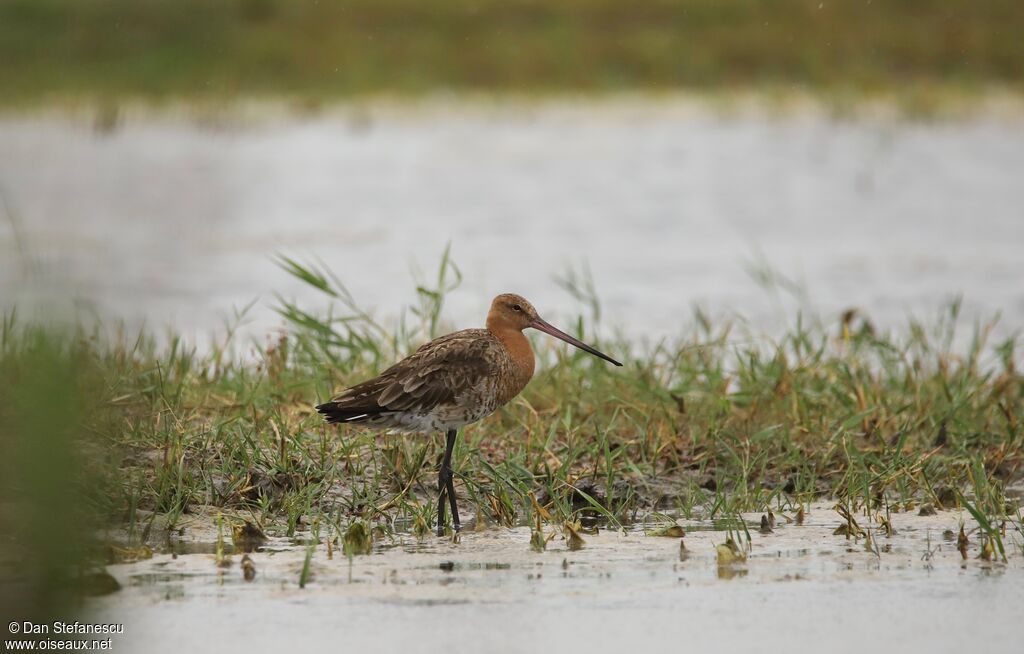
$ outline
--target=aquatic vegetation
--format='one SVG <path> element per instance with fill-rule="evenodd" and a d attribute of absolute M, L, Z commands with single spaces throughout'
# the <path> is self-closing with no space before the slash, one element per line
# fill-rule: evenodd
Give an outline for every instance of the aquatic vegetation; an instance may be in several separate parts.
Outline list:
<path fill-rule="evenodd" d="M 718 565 L 722 566 L 745 561 L 745 557 L 732 540 L 727 540 L 726 542 L 717 546 L 716 551 Z"/>
<path fill-rule="evenodd" d="M 372 533 L 365 521 L 355 519 L 344 533 L 343 540 L 344 551 L 347 557 L 368 554 L 372 551 L 373 543 Z"/>
<path fill-rule="evenodd" d="M 452 456 L 460 473 L 455 482 L 479 528 L 532 524 L 535 549 L 547 547 L 546 527 L 561 526 L 572 540 L 597 523 L 613 528 L 665 514 L 727 522 L 736 542 L 750 542 L 741 512 L 764 513 L 768 533 L 777 514 L 802 525 L 805 506 L 819 498 L 834 498 L 848 538 L 892 534 L 893 512 L 919 510 L 923 505 L 967 511 L 995 558 L 1006 557 L 1006 539 L 1019 531 L 1019 508 L 1009 488 L 1024 478 L 1024 444 L 1019 416 L 1024 412 L 1024 388 L 1017 337 L 990 345 L 988 325 L 978 325 L 965 352 L 953 349 L 959 307 L 955 303 L 935 325 L 913 323 L 905 330 L 882 334 L 863 316 L 799 318 L 791 331 L 773 340 L 742 333 L 739 323 L 714 324 L 698 311 L 676 339 L 643 346 L 590 333 L 588 315 L 577 320 L 575 333 L 628 362 L 621 370 L 594 364 L 591 358 L 537 339 L 540 371 L 520 397 L 493 417 L 464 431 Z M 264 535 L 343 534 L 345 554 L 360 553 L 398 532 L 419 533 L 436 518 L 432 508 L 441 441 L 417 436 L 383 436 L 358 428 L 325 426 L 311 407 L 337 389 L 375 373 L 444 327 L 443 303 L 459 276 L 446 256 L 435 282 L 418 288 L 414 308 L 388 327 L 361 309 L 339 280 L 322 267 L 281 258 L 282 269 L 321 291 L 331 304 L 319 315 L 282 298 L 276 307 L 289 326 L 271 342 L 243 353 L 228 337 L 204 354 L 174 336 L 162 347 L 147 333 L 129 335 L 95 326 L 62 333 L 6 315 L 0 333 L 0 417 L 5 423 L 3 447 L 20 457 L 30 452 L 36 471 L 63 470 L 65 457 L 88 472 L 89 482 L 53 499 L 60 511 L 70 502 L 84 509 L 93 525 L 124 532 L 127 547 L 159 547 L 187 513 L 206 507 L 223 514 L 217 560 L 229 561 L 224 541 L 229 534 L 240 551 Z M 2 477 L 6 496 L 24 501 L 67 490 L 64 480 L 45 491 L 13 469 Z M 70 416 L 44 408 L 38 427 L 16 421 L 28 399 L 63 397 L 75 407 Z M 601 310 L 591 290 L 577 279 L 566 286 L 591 313 Z M 358 524 L 367 537 L 348 538 Z"/>
<path fill-rule="evenodd" d="M 312 542 L 305 549 L 305 554 L 298 582 L 299 588 L 305 588 L 311 579 L 311 564 L 315 546 Z"/>

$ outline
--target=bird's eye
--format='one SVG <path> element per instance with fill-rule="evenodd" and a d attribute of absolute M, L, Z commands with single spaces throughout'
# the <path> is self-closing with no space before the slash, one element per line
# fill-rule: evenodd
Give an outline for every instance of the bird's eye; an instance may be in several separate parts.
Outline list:
<path fill-rule="evenodd" d="M 514 311 L 520 312 L 522 311 L 522 307 L 518 304 L 516 304 L 512 307 Z"/>

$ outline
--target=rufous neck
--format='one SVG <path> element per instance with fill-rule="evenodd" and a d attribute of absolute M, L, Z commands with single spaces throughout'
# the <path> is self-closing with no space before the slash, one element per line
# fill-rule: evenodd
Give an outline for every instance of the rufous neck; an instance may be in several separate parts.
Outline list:
<path fill-rule="evenodd" d="M 517 370 L 519 389 L 532 377 L 535 366 L 534 353 L 526 336 L 517 328 L 499 324 L 492 326 L 492 321 L 488 320 L 488 330 L 502 343 L 509 354 Z"/>

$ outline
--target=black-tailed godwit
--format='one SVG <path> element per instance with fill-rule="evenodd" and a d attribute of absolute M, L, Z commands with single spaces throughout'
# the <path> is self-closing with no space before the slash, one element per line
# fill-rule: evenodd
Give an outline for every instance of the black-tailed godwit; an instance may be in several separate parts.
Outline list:
<path fill-rule="evenodd" d="M 517 294 L 501 294 L 493 300 L 484 329 L 466 329 L 432 340 L 376 377 L 344 390 L 332 400 L 316 407 L 329 423 L 360 424 L 403 432 L 445 432 L 447 440 L 438 480 L 438 510 L 437 535 L 444 534 L 446 496 L 451 509 L 453 528 L 458 532 L 460 525 L 451 467 L 451 459 L 458 429 L 486 417 L 515 397 L 531 379 L 535 368 L 534 353 L 522 330 L 533 328 L 551 335 L 618 366 L 622 364 L 547 323 L 527 300 Z"/>

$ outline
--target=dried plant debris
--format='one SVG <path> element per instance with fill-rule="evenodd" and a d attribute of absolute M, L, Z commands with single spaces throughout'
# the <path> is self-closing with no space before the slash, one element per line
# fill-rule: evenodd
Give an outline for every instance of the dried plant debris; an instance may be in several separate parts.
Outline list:
<path fill-rule="evenodd" d="M 880 552 L 876 544 L 874 539 L 869 531 L 865 531 L 864 535 L 865 537 L 864 547 L 865 551 L 869 552 L 873 554 L 877 557 L 880 557 Z"/>
<path fill-rule="evenodd" d="M 535 510 L 534 515 L 534 524 L 531 530 L 530 548 L 535 552 L 539 553 L 545 551 L 549 538 L 544 536 L 542 522 L 542 515 L 547 515 L 547 511 L 541 511 Z M 534 504 L 535 509 L 540 508 L 535 499 Z"/>
<path fill-rule="evenodd" d="M 153 558 L 153 550 L 148 546 L 144 545 L 137 547 L 122 547 L 110 545 L 107 551 L 107 560 L 108 564 L 117 564 L 132 563 Z"/>
<path fill-rule="evenodd" d="M 978 558 L 987 561 L 992 561 L 995 557 L 995 549 L 992 538 L 986 534 L 982 534 L 982 545 L 979 553 Z"/>
<path fill-rule="evenodd" d="M 242 552 L 252 552 L 267 542 L 267 537 L 261 528 L 250 521 L 245 521 L 240 524 L 234 524 L 232 528 L 232 542 L 236 549 Z"/>
<path fill-rule="evenodd" d="M 531 531 L 530 548 L 534 551 L 539 553 L 545 551 L 546 549 L 547 540 L 540 529 L 532 529 Z"/>
<path fill-rule="evenodd" d="M 645 533 L 648 536 L 674 538 L 682 538 L 686 536 L 684 529 L 677 524 L 671 524 L 651 530 Z"/>
<path fill-rule="evenodd" d="M 838 504 L 835 508 L 836 512 L 840 514 L 846 521 L 834 530 L 833 535 L 843 535 L 847 538 L 860 538 L 865 536 L 866 532 L 861 528 L 852 514 L 845 506 Z"/>
<path fill-rule="evenodd" d="M 432 535 L 433 531 L 430 518 L 422 513 L 418 513 L 413 517 L 412 534 L 419 540 L 423 540 Z"/>
<path fill-rule="evenodd" d="M 223 518 L 222 514 L 218 513 L 216 521 L 217 527 L 217 537 L 215 551 L 215 564 L 221 568 L 229 568 L 232 564 L 231 556 L 226 553 L 224 540 L 223 525 Z"/>
<path fill-rule="evenodd" d="M 479 505 L 477 508 L 474 524 L 474 531 L 479 532 L 485 532 L 488 528 L 488 522 L 485 513 Z"/>
<path fill-rule="evenodd" d="M 241 567 L 245 581 L 252 581 L 256 575 L 256 569 L 255 564 L 251 557 L 247 554 L 241 558 Z"/>
<path fill-rule="evenodd" d="M 545 506 L 541 505 L 537 499 L 536 494 L 531 491 L 527 493 L 534 513 L 537 517 L 539 526 L 539 520 L 551 520 L 551 515 Z"/>
<path fill-rule="evenodd" d="M 966 560 L 968 557 L 967 552 L 969 544 L 969 539 L 965 533 L 963 525 L 961 525 L 957 539 L 957 548 L 961 555 L 962 559 Z"/>
<path fill-rule="evenodd" d="M 723 544 L 716 546 L 716 555 L 718 566 L 730 565 L 736 563 L 742 563 L 746 561 L 747 557 L 746 553 L 738 546 L 732 538 L 728 538 Z"/>
<path fill-rule="evenodd" d="M 887 517 L 879 515 L 878 519 L 881 528 L 885 534 L 886 538 L 891 538 L 895 531 L 892 526 L 891 519 Z"/>
<path fill-rule="evenodd" d="M 585 541 L 579 534 L 580 525 L 578 521 L 573 523 L 567 523 L 563 524 L 563 528 L 567 544 L 567 548 L 571 551 L 577 551 L 582 549 L 585 545 Z"/>
<path fill-rule="evenodd" d="M 491 509 L 491 513 L 496 523 L 508 527 L 512 527 L 516 522 L 516 514 L 514 505 L 507 495 L 501 498 L 489 493 L 486 497 Z"/>

